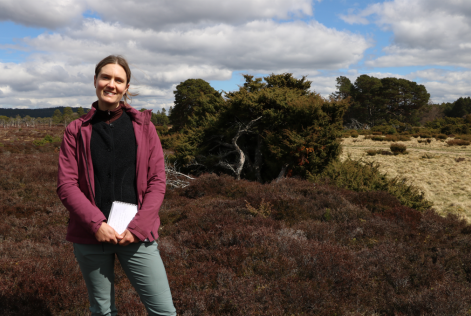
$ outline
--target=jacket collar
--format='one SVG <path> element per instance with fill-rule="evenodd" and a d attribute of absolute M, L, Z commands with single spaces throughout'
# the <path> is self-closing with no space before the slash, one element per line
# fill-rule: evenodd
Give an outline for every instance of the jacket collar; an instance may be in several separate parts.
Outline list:
<path fill-rule="evenodd" d="M 124 110 L 129 114 L 132 120 L 139 124 L 149 123 L 152 115 L 152 111 L 150 110 L 146 110 L 142 112 L 139 111 L 132 107 L 128 104 L 126 102 Z M 90 111 L 78 119 L 82 121 L 82 125 L 86 124 L 87 123 L 92 119 L 96 112 L 98 104 L 98 101 L 95 101 L 92 105 Z"/>

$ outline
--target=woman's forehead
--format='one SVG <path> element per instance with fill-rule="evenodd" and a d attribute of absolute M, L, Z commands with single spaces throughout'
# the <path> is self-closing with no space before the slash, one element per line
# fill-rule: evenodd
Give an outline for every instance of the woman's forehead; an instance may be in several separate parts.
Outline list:
<path fill-rule="evenodd" d="M 101 69 L 99 74 L 103 74 L 119 76 L 126 77 L 126 73 L 124 69 L 121 65 L 117 64 L 108 64 L 104 66 Z"/>

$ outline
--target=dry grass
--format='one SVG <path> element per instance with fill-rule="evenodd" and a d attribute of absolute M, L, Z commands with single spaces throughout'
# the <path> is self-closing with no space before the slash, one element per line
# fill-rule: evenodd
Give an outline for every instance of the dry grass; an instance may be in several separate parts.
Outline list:
<path fill-rule="evenodd" d="M 471 147 L 448 146 L 446 140 L 440 141 L 433 139 L 430 144 L 419 143 L 420 138 L 413 138 L 409 141 L 400 142 L 407 146 L 409 155 L 391 156 L 381 155 L 371 156 L 367 155 L 366 150 L 389 150 L 390 143 L 374 141 L 361 136 L 357 139 L 347 138 L 342 141 L 343 149 L 341 159 L 345 159 L 349 155 L 354 159 L 362 159 L 369 162 L 379 162 L 381 171 L 386 172 L 390 177 L 400 176 L 405 178 L 424 192 L 427 199 L 434 203 L 434 208 L 441 214 L 453 213 L 462 216 L 471 222 L 471 184 L 469 180 L 471 173 Z"/>

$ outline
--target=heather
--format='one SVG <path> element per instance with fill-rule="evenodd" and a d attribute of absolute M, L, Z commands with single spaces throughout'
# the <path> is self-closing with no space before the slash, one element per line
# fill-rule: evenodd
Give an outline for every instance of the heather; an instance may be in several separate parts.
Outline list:
<path fill-rule="evenodd" d="M 339 188 L 324 182 L 312 182 L 291 178 L 264 184 L 206 173 L 195 180 L 187 188 L 168 190 L 161 212 L 160 248 L 179 315 L 440 315 L 466 315 L 470 309 L 471 253 L 471 227 L 454 215 L 443 217 L 430 210 L 418 211 L 404 205 L 394 195 L 380 191 L 355 191 Z M 55 195 L 57 153 L 45 143 L 47 150 L 31 149 L 31 153 L 0 153 L 1 186 L 0 261 L 0 315 L 89 315 L 86 289 L 73 254 L 72 245 L 64 240 L 68 214 Z M 116 281 L 117 304 L 123 315 L 145 315 L 143 307 L 117 262 Z"/>

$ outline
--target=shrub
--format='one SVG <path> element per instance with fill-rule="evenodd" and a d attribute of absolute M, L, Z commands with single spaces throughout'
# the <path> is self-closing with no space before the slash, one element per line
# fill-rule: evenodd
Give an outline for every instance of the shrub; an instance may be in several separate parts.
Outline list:
<path fill-rule="evenodd" d="M 387 129 L 386 134 L 391 135 L 397 134 L 397 132 L 396 128 L 395 128 L 392 126 L 391 126 Z"/>
<path fill-rule="evenodd" d="M 374 141 L 384 141 L 385 139 L 384 137 L 380 136 L 373 136 L 370 138 Z"/>
<path fill-rule="evenodd" d="M 449 124 L 451 125 L 447 125 L 440 129 L 440 133 L 447 134 L 469 134 L 470 132 L 468 125 L 464 124 Z"/>
<path fill-rule="evenodd" d="M 420 140 L 422 139 L 417 140 L 419 144 L 420 143 L 424 143 L 429 144 L 431 143 L 431 139 L 429 138 L 427 139 Z"/>
<path fill-rule="evenodd" d="M 177 145 L 181 137 L 182 136 L 178 133 L 175 133 L 175 134 L 159 136 L 161 142 L 162 148 L 167 149 L 174 149 Z"/>
<path fill-rule="evenodd" d="M 455 137 L 457 139 L 459 139 L 469 141 L 471 141 L 471 135 L 460 135 Z"/>
<path fill-rule="evenodd" d="M 390 146 L 390 150 L 395 154 L 405 154 L 407 149 L 406 145 L 398 143 L 392 143 Z"/>
<path fill-rule="evenodd" d="M 155 126 L 157 132 L 159 136 L 160 137 L 161 137 L 168 134 L 169 132 L 169 130 L 167 126 L 165 125 Z"/>
<path fill-rule="evenodd" d="M 61 138 L 57 137 L 53 137 L 53 136 L 47 134 L 43 139 L 37 140 L 33 140 L 33 144 L 36 146 L 42 146 L 48 143 L 55 143 L 59 145 L 60 141 L 61 143 Z"/>
<path fill-rule="evenodd" d="M 436 136 L 435 134 L 435 138 L 438 140 L 439 139 L 444 140 L 448 138 L 447 135 L 443 134 L 437 134 Z"/>
<path fill-rule="evenodd" d="M 340 171 L 345 183 L 356 183 L 357 191 L 340 188 L 324 182 L 313 182 L 290 178 L 266 184 L 207 174 L 195 179 L 188 188 L 168 190 L 159 213 L 162 225 L 159 231 L 159 248 L 165 266 L 178 315 L 466 315 L 470 307 L 471 226 L 454 216 L 442 217 L 431 210 L 420 212 L 405 206 L 396 196 L 414 200 L 402 180 L 389 187 L 392 193 L 382 191 L 391 182 L 372 165 L 367 166 L 355 161 L 347 161 L 334 170 Z M 72 245 L 64 240 L 68 214 L 56 196 L 57 152 L 4 155 L 0 161 L 0 193 L 2 201 L 0 228 L 0 271 L 0 315 L 89 315 L 86 287 L 73 254 Z M 128 315 L 145 315 L 145 310 L 117 261 L 115 273 L 116 302 L 121 313 Z"/>
<path fill-rule="evenodd" d="M 410 141 L 410 137 L 405 135 L 398 135 L 396 136 L 392 135 L 388 135 L 383 139 L 386 141 L 396 142 L 397 141 Z"/>
<path fill-rule="evenodd" d="M 358 132 L 354 130 L 355 131 L 352 131 L 350 135 L 351 135 L 352 138 L 358 138 L 359 137 L 359 133 Z"/>
<path fill-rule="evenodd" d="M 310 181 L 320 181 L 322 180 L 334 183 L 336 186 L 360 192 L 371 191 L 386 191 L 393 195 L 404 205 L 422 211 L 430 208 L 432 205 L 417 188 L 411 185 L 404 179 L 398 177 L 390 179 L 384 174 L 380 172 L 378 164 L 348 159 L 342 162 L 338 161 L 333 163 L 320 175 L 310 177 Z"/>
<path fill-rule="evenodd" d="M 411 140 L 410 136 L 405 135 L 401 135 L 397 137 L 398 141 L 409 141 Z"/>
<path fill-rule="evenodd" d="M 374 156 L 379 152 L 376 150 L 367 150 L 366 153 L 370 156 Z"/>
<path fill-rule="evenodd" d="M 459 139 L 451 139 L 453 140 L 449 140 L 446 142 L 448 145 L 449 146 L 466 146 L 470 145 L 470 142 L 468 141 L 463 140 Z"/>

